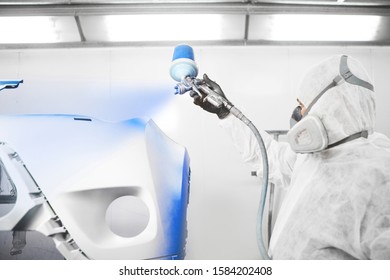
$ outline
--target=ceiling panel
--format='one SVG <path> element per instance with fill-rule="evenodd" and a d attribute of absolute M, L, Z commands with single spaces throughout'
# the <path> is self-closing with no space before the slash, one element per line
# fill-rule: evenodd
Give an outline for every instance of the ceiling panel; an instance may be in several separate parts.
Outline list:
<path fill-rule="evenodd" d="M 115 0 L 111 1 L 103 0 L 72 0 L 68 2 L 74 3 L 91 4 L 111 4 L 115 3 L 130 4 L 145 4 L 149 3 L 153 4 L 174 3 L 232 3 L 236 2 L 237 3 L 247 2 L 249 1 L 241 0 L 189 0 Z"/>
<path fill-rule="evenodd" d="M 40 43 L 74 42 L 79 42 L 80 38 L 75 20 L 73 17 L 32 16 L 20 17 L 0 17 L 0 43 L 5 44 L 17 44 Z"/>
<path fill-rule="evenodd" d="M 36 47 L 40 47 L 45 44 L 49 47 L 66 47 L 144 45 L 150 46 L 176 43 L 181 41 L 190 42 L 194 44 L 231 45 L 270 44 L 317 44 L 321 43 L 351 45 L 357 44 L 372 45 L 390 45 L 390 1 L 337 0 L 327 1 L 317 0 L 198 0 L 116 0 L 112 1 L 96 0 L 10 1 L 0 0 L 0 18 L 15 16 L 19 19 L 11 23 L 0 21 L 0 48 Z M 43 32 L 47 27 L 36 28 L 32 31 L 28 31 L 30 25 L 22 20 L 25 16 L 51 18 L 50 26 L 54 27 L 54 34 L 51 30 L 50 39 L 38 40 L 39 36 L 30 36 L 39 30 Z M 325 23 L 316 21 L 325 15 Z M 307 33 L 295 33 L 299 30 Z M 331 37 L 326 37 L 327 32 Z"/>
<path fill-rule="evenodd" d="M 302 5 L 355 5 L 374 6 L 383 5 L 385 6 L 390 5 L 390 0 L 375 0 L 371 1 L 367 0 L 327 0 L 329 1 L 323 0 L 253 0 L 250 2 L 256 3 L 281 4 Z"/>
<path fill-rule="evenodd" d="M 34 1 L 24 0 L 12 1 L 4 0 L 0 0 L 0 5 L 36 5 L 59 4 L 65 4 L 69 5 L 74 4 L 130 4 L 145 4 L 178 3 L 236 3 L 251 2 L 244 0 L 110 0 L 51 0 Z"/>
<path fill-rule="evenodd" d="M 390 5 L 390 0 L 371 0 L 373 1 L 365 0 L 345 0 L 344 2 L 347 4 L 354 3 L 358 4 L 371 5 Z"/>
<path fill-rule="evenodd" d="M 243 40 L 245 27 L 245 15 L 199 14 L 162 14 L 158 15 L 118 15 L 96 16 L 81 16 L 80 20 L 85 37 L 87 41 L 116 42 L 164 41 L 197 40 Z"/>
<path fill-rule="evenodd" d="M 280 4 L 307 5 L 355 5 L 365 5 L 369 6 L 374 5 L 382 5 L 386 6 L 390 5 L 390 0 L 371 0 L 373 1 L 365 0 L 110 0 L 46 0 L 38 1 L 24 0 L 12 1 L 4 0 L 0 0 L 0 5 L 49 5 L 58 5 L 62 4 L 66 5 L 79 4 L 85 4 L 89 5 L 100 4 L 153 4 L 176 3 L 197 3 L 201 4 L 208 3 L 237 3 Z"/>
<path fill-rule="evenodd" d="M 248 39 L 253 41 L 296 42 L 367 42 L 385 43 L 390 41 L 389 17 L 373 15 L 349 15 L 311 14 L 274 14 L 270 15 L 256 15 L 252 16 L 248 34 Z M 350 28 L 341 28 L 347 23 Z"/>

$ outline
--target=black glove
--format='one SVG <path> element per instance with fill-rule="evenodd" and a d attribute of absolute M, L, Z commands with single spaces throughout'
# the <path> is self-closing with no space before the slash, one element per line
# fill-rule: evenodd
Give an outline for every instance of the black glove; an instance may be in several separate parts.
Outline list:
<path fill-rule="evenodd" d="M 201 88 L 200 90 L 203 96 L 199 96 L 196 92 L 190 92 L 190 96 L 194 98 L 194 104 L 204 109 L 204 110 L 217 115 L 219 119 L 223 119 L 227 117 L 229 115 L 230 111 L 223 105 L 219 108 L 215 106 L 206 100 L 207 94 L 201 91 Z M 206 85 L 212 90 L 227 100 L 227 99 L 220 86 L 215 82 L 209 79 L 209 78 L 205 73 L 203 76 L 203 80 Z"/>

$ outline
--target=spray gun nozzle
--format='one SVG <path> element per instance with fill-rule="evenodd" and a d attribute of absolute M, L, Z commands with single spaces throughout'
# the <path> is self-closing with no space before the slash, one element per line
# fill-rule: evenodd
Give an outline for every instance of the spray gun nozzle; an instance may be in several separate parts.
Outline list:
<path fill-rule="evenodd" d="M 190 91 L 192 87 L 188 85 L 184 84 L 186 83 L 180 82 L 182 83 L 178 83 L 174 88 L 175 88 L 175 94 L 179 94 L 181 95 L 187 92 L 188 91 Z"/>

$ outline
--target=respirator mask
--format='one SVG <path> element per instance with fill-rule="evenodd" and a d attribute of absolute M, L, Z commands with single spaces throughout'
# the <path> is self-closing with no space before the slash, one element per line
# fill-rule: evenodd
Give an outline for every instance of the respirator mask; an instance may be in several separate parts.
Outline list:
<path fill-rule="evenodd" d="M 330 84 L 323 89 L 314 99 L 309 105 L 303 115 L 302 113 L 302 109 L 299 105 L 293 112 L 290 121 L 290 129 L 287 135 L 287 140 L 294 151 L 298 153 L 312 153 L 321 151 L 361 137 L 368 138 L 368 131 L 364 131 L 356 133 L 329 145 L 328 140 L 328 136 L 325 127 L 320 118 L 314 115 L 308 115 L 311 109 L 318 100 L 329 90 L 334 87 L 335 87 L 344 82 L 364 87 L 372 91 L 374 90 L 373 86 L 369 83 L 353 75 L 347 64 L 347 56 L 341 56 L 340 65 L 340 74 L 335 77 Z"/>

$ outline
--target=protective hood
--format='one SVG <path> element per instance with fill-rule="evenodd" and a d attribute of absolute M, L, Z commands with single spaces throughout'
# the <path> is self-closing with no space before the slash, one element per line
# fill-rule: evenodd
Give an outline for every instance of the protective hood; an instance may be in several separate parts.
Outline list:
<path fill-rule="evenodd" d="M 354 84 L 347 80 L 342 80 L 339 84 L 326 91 L 312 106 L 308 114 L 316 116 L 322 121 L 328 136 L 328 143 L 332 144 L 344 138 L 359 132 L 367 130 L 370 135 L 373 131 L 375 123 L 375 99 L 373 91 L 365 87 Z M 308 108 L 322 90 L 331 84 L 334 79 L 341 74 L 340 64 L 342 55 L 337 55 L 331 57 L 317 65 L 308 71 L 302 81 L 300 91 L 298 95 L 299 100 Z M 363 81 L 371 84 L 371 79 L 361 64 L 354 58 L 347 56 L 347 65 L 352 74 L 357 78 Z"/>

